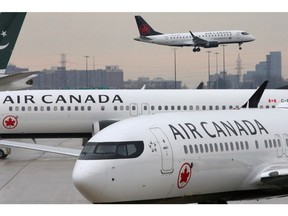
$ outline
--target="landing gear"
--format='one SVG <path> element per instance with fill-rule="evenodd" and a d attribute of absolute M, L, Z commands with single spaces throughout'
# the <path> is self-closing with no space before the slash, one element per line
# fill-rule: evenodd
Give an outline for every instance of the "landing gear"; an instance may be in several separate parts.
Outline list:
<path fill-rule="evenodd" d="M 9 155 L 5 153 L 4 150 L 0 149 L 0 159 L 3 159 L 7 157 Z"/>
<path fill-rule="evenodd" d="M 239 43 L 239 50 L 242 50 L 242 46 L 241 48 L 242 43 Z"/>
<path fill-rule="evenodd" d="M 201 51 L 200 47 L 194 47 L 193 50 L 193 52 L 200 52 Z"/>

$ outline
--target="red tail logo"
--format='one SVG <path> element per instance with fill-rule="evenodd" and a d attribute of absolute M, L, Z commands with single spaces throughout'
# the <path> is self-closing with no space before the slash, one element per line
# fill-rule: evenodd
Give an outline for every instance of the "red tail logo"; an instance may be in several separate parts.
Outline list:
<path fill-rule="evenodd" d="M 146 24 L 142 24 L 139 28 L 140 33 L 143 34 L 149 34 L 150 30 L 150 27 Z"/>

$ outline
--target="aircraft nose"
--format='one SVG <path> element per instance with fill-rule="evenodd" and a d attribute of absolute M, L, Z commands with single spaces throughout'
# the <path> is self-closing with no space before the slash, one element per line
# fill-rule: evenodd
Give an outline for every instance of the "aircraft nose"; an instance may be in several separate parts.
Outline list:
<path fill-rule="evenodd" d="M 103 194 L 105 190 L 107 181 L 107 172 L 106 165 L 105 161 L 85 160 L 78 160 L 75 165 L 74 168 L 72 178 L 73 178 L 73 182 L 78 191 L 88 200 L 93 203 L 99 203 L 103 202 L 102 198 L 104 198 Z"/>
<path fill-rule="evenodd" d="M 256 38 L 254 36 L 250 35 L 251 41 L 254 41 Z"/>

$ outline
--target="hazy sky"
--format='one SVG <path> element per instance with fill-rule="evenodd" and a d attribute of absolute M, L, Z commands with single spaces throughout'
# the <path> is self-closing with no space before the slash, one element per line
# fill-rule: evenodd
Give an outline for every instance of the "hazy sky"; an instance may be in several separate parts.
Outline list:
<path fill-rule="evenodd" d="M 20 67 L 27 67 L 31 70 L 40 70 L 60 65 L 60 53 L 66 53 L 67 69 L 85 69 L 85 55 L 90 56 L 88 60 L 90 70 L 92 69 L 94 56 L 96 69 L 105 68 L 105 65 L 118 65 L 124 72 L 124 79 L 134 79 L 140 76 L 147 77 L 162 77 L 166 79 L 174 79 L 173 47 L 154 45 L 132 40 L 139 35 L 134 16 L 141 15 L 154 29 L 163 33 L 172 33 L 220 30 L 244 30 L 256 37 L 256 41 L 243 44 L 240 52 L 236 43 L 225 47 L 226 58 L 226 70 L 230 73 L 235 74 L 236 60 L 239 53 L 242 61 L 243 72 L 255 69 L 255 65 L 260 61 L 265 61 L 267 55 L 271 51 L 282 51 L 282 70 L 284 78 L 288 78 L 288 30 L 287 25 L 288 13 L 243 12 L 239 13 L 218 12 L 100 12 L 29 12 L 26 17 L 10 62 Z M 177 79 L 181 80 L 189 87 L 194 88 L 201 81 L 207 81 L 208 75 L 208 55 L 206 51 L 211 50 L 211 74 L 216 71 L 216 56 L 214 52 L 218 52 L 218 70 L 222 71 L 222 47 L 210 49 L 202 49 L 200 53 L 192 53 L 192 47 L 177 48 Z"/>

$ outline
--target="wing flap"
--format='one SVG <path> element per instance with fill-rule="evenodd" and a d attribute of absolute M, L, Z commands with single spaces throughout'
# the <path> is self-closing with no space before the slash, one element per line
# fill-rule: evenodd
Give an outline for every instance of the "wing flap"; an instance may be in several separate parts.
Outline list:
<path fill-rule="evenodd" d="M 22 142 L 9 141 L 5 140 L 0 140 L 0 146 L 7 147 L 15 147 L 20 148 L 33 150 L 47 152 L 58 154 L 66 155 L 71 156 L 77 157 L 80 155 L 81 151 L 82 150 L 68 148 L 64 148 L 55 146 L 51 146 L 35 144 L 31 144 Z"/>

